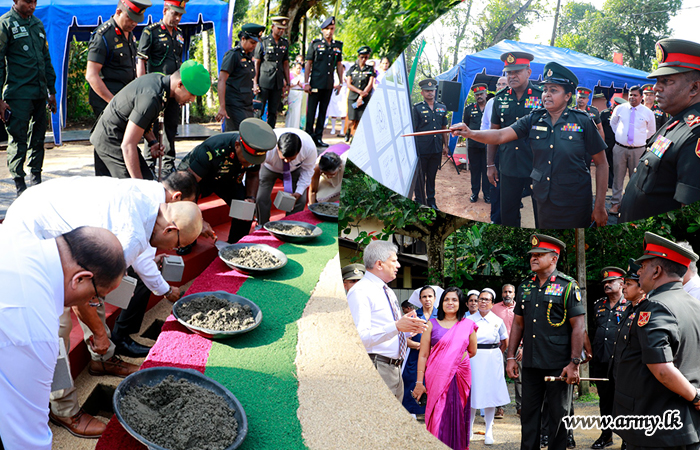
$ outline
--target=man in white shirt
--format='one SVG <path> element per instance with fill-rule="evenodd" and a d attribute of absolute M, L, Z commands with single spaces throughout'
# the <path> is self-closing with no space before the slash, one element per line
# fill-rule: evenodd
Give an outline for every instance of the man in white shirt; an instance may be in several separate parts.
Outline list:
<path fill-rule="evenodd" d="M 163 280 L 154 261 L 155 249 L 168 250 L 192 243 L 202 231 L 202 217 L 198 207 L 193 202 L 164 203 L 173 199 L 173 193 L 166 190 L 161 183 L 138 180 L 103 177 L 72 177 L 52 180 L 30 188 L 9 208 L 3 225 L 12 229 L 27 231 L 41 239 L 52 238 L 81 226 L 100 226 L 113 232 L 122 244 L 126 262 L 143 280 L 147 287 L 156 293 L 174 299 L 179 298 L 179 289 L 171 287 Z M 105 311 L 104 306 L 96 308 L 80 307 L 73 309 L 80 320 L 91 359 L 89 370 L 92 375 L 111 375 L 124 377 L 138 370 L 138 366 L 123 361 L 115 354 L 116 346 L 110 339 L 110 331 L 105 322 Z M 93 438 L 98 437 L 104 429 L 88 431 L 84 425 L 90 422 L 91 416 L 84 414 L 79 407 L 75 388 L 53 392 L 51 406 L 51 420 L 65 427 L 75 436 Z M 70 350 L 70 333 L 72 326 L 68 308 L 61 317 L 60 335 Z"/>
<path fill-rule="evenodd" d="M 402 402 L 404 390 L 401 374 L 401 369 L 407 346 L 407 333 L 423 333 L 427 328 L 425 321 L 416 317 L 415 310 L 401 317 L 401 309 L 394 293 L 386 284 L 395 279 L 400 265 L 397 258 L 397 247 L 392 243 L 380 240 L 371 242 L 364 250 L 363 259 L 366 270 L 364 277 L 351 288 L 347 295 L 349 307 L 360 338 L 381 377 L 398 400 Z"/>
<path fill-rule="evenodd" d="M 40 240 L 30 234 L 0 225 L 0 283 L 5 291 L 0 298 L 0 397 L 2 404 L 0 408 L 0 448 L 15 449 L 49 450 L 52 443 L 52 434 L 48 424 L 48 403 L 59 346 L 58 332 L 60 315 L 65 307 L 100 303 L 102 298 L 118 286 L 126 267 L 122 248 L 115 235 L 105 229 L 86 227 L 79 228 L 54 239 Z"/>
<path fill-rule="evenodd" d="M 609 213 L 615 215 L 619 214 L 620 202 L 622 197 L 624 180 L 627 173 L 631 177 L 646 147 L 646 142 L 656 131 L 656 126 L 654 113 L 641 103 L 642 93 L 640 86 L 634 86 L 629 90 L 628 102 L 620 105 L 614 109 L 610 119 L 610 125 L 615 134 L 616 143 L 613 149 L 613 169 L 614 173 L 611 206 Z"/>
<path fill-rule="evenodd" d="M 495 187 L 492 183 L 489 188 L 491 204 L 490 215 L 491 223 L 500 224 L 501 222 L 500 207 L 500 172 L 499 175 L 499 180 L 497 181 Z M 482 118 L 481 130 L 488 130 L 491 126 L 491 116 L 493 108 L 493 97 L 487 101 Z M 507 77 L 500 77 L 496 83 L 497 92 L 508 87 L 507 81 Z M 499 163 L 498 154 L 496 154 L 494 161 L 497 171 L 499 167 Z"/>
<path fill-rule="evenodd" d="M 271 205 L 271 195 L 275 182 L 279 179 L 283 180 L 285 185 L 284 191 L 293 195 L 296 199 L 295 206 L 288 214 L 292 214 L 303 210 L 307 202 L 307 190 L 311 182 L 315 166 L 315 162 L 318 156 L 316 144 L 311 136 L 303 130 L 291 128 L 278 128 L 273 131 L 278 139 L 277 148 L 267 152 L 265 161 L 260 169 L 259 176 L 259 185 L 256 198 L 258 219 L 259 226 L 269 222 Z"/>
<path fill-rule="evenodd" d="M 697 265 L 695 261 L 691 261 L 685 274 L 683 278 L 683 289 L 689 294 L 696 299 L 700 300 L 700 276 L 698 276 Z M 678 242 L 678 245 L 694 253 L 693 247 L 687 241 Z"/>

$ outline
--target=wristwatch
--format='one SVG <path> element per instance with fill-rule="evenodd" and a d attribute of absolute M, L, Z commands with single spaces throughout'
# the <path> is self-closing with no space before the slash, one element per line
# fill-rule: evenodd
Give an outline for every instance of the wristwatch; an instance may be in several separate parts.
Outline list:
<path fill-rule="evenodd" d="M 700 401 L 700 389 L 697 389 L 696 387 L 696 394 L 692 401 L 690 402 L 694 404 Z"/>
<path fill-rule="evenodd" d="M 571 361 L 572 362 L 576 365 L 580 365 L 581 361 L 581 359 L 579 358 L 572 358 Z"/>

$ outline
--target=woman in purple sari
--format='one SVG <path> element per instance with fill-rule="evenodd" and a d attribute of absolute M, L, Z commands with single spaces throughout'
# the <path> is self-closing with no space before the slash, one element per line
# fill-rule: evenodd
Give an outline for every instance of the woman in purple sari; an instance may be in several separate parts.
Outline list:
<path fill-rule="evenodd" d="M 428 393 L 425 420 L 427 429 L 441 441 L 454 450 L 465 450 L 469 447 L 470 403 L 471 372 L 470 360 L 477 352 L 476 324 L 470 320 L 463 320 L 468 307 L 461 291 L 458 287 L 449 287 L 443 292 L 438 307 L 437 319 L 430 319 L 427 330 L 422 334 L 417 373 L 417 382 L 412 394 L 417 399 L 424 393 Z"/>

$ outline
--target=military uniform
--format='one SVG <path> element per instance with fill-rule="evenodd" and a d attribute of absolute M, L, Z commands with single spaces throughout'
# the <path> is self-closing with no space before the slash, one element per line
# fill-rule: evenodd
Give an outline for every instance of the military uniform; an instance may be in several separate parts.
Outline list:
<path fill-rule="evenodd" d="M 87 60 L 102 65 L 100 75 L 105 85 L 110 92 L 115 95 L 130 82 L 136 78 L 136 67 L 137 43 L 133 32 L 129 33 L 129 37 L 119 28 L 113 15 L 109 20 L 101 25 L 92 33 L 88 48 Z M 108 104 L 90 87 L 89 92 L 89 102 L 97 119 Z"/>
<path fill-rule="evenodd" d="M 501 224 L 511 226 L 520 226 L 520 206 L 523 190 L 529 190 L 533 159 L 529 144 L 526 140 L 520 138 L 498 146 L 500 176 Z M 502 128 L 512 125 L 518 120 L 526 116 L 535 109 L 542 107 L 541 95 L 542 90 L 529 81 L 522 98 L 517 99 L 514 91 L 510 88 L 505 88 L 495 95 L 491 119 L 492 124 L 498 125 Z M 541 214 L 535 205 L 533 205 L 537 219 Z M 542 224 L 537 224 L 542 227 L 547 228 Z"/>
<path fill-rule="evenodd" d="M 253 103 L 254 96 L 253 91 L 253 82 L 255 74 L 255 67 L 252 58 L 252 53 L 246 53 L 239 44 L 225 53 L 220 71 L 228 72 L 229 76 L 226 82 L 225 103 L 226 112 L 229 117 L 226 121 L 225 128 L 226 131 L 238 131 L 241 121 L 254 116 Z"/>
<path fill-rule="evenodd" d="M 128 121 L 132 122 L 147 131 L 152 128 L 170 96 L 170 76 L 154 73 L 142 76 L 117 93 L 104 110 L 90 137 L 91 142 L 95 148 L 95 176 L 110 176 L 118 178 L 129 178 L 121 146 Z M 145 179 L 154 179 L 153 174 L 148 167 L 141 153 L 138 154 L 142 174 Z"/>
<path fill-rule="evenodd" d="M 486 168 L 486 145 L 468 138 L 467 150 L 468 152 L 469 168 L 471 176 L 471 199 L 475 202 L 481 189 L 484 191 L 484 198 L 488 203 L 490 200 L 490 185 Z M 478 103 L 475 102 L 466 106 L 463 111 L 462 122 L 466 124 L 471 130 L 480 130 L 484 110 L 479 108 Z"/>
<path fill-rule="evenodd" d="M 440 164 L 444 147 L 444 134 L 435 134 L 434 135 L 416 136 L 415 141 L 416 150 L 420 166 L 420 173 L 416 190 L 416 201 L 428 206 L 435 206 L 435 182 L 436 174 Z M 435 101 L 432 108 L 425 101 L 413 104 L 412 113 L 415 132 L 446 129 L 447 125 L 447 107 L 442 103 Z M 426 87 L 434 89 L 436 84 L 434 80 L 429 80 L 432 85 Z"/>
<path fill-rule="evenodd" d="M 583 112 L 586 112 L 596 125 L 601 124 L 600 112 L 599 112 L 597 108 L 589 105 L 588 104 Z"/>
<path fill-rule="evenodd" d="M 604 109 L 600 114 L 600 118 L 604 133 L 604 140 L 607 147 L 605 151 L 607 160 L 609 167 L 608 188 L 612 188 L 614 170 L 613 172 L 613 163 L 612 148 L 615 144 L 615 134 L 610 125 L 610 120 L 612 113 L 612 108 Z"/>
<path fill-rule="evenodd" d="M 376 75 L 376 73 L 373 67 L 367 64 L 362 67 L 355 62 L 348 70 L 344 76 L 351 78 L 351 84 L 359 90 L 364 90 L 370 82 Z M 352 120 L 359 121 L 371 97 L 371 93 L 363 98 L 363 104 L 354 108 L 353 105 L 358 99 L 360 95 L 357 93 L 352 91 L 348 91 L 348 120 Z"/>
<path fill-rule="evenodd" d="M 182 56 L 184 44 L 184 37 L 182 31 L 176 26 L 170 34 L 164 23 L 160 21 L 146 27 L 141 36 L 138 47 L 138 57 L 145 61 L 147 73 L 159 73 L 170 75 L 179 69 L 182 63 Z M 175 139 L 181 114 L 180 106 L 175 99 L 171 98 L 166 103 L 163 118 L 165 156 L 163 156 L 163 174 L 166 175 L 174 170 L 174 164 L 176 156 Z M 146 148 L 143 155 L 149 165 L 154 167 L 155 163 L 151 156 L 150 150 Z"/>
<path fill-rule="evenodd" d="M 521 421 L 522 425 L 521 449 L 539 449 L 540 445 L 541 406 L 546 395 L 548 400 L 550 424 L 549 436 L 550 448 L 564 449 L 566 445 L 567 432 L 560 419 L 570 413 L 572 386 L 563 381 L 545 382 L 544 376 L 560 376 L 562 371 L 571 361 L 571 329 L 570 318 L 584 314 L 579 287 L 573 279 L 555 269 L 541 286 L 536 274 L 532 274 L 521 283 L 517 290 L 514 314 L 523 318 L 522 401 Z M 540 252 L 544 236 L 540 235 L 532 235 L 533 250 Z"/>
<path fill-rule="evenodd" d="M 656 126 L 656 130 L 660 130 L 667 121 L 669 120 L 670 116 L 662 111 L 656 103 L 650 109 L 654 114 Z"/>
<path fill-rule="evenodd" d="M 327 111 L 334 85 L 334 74 L 338 63 L 342 61 L 342 49 L 343 45 L 342 41 L 333 40 L 329 42 L 322 38 L 311 41 L 306 53 L 306 61 L 312 61 L 312 67 L 308 80 L 312 92 L 308 95 L 306 122 L 305 130 L 318 144 L 322 143 L 323 130 L 325 124 Z M 322 29 L 335 23 L 334 19 L 329 18 L 321 25 Z M 318 109 L 318 113 L 315 128 L 314 121 Z"/>
<path fill-rule="evenodd" d="M 40 181 L 44 155 L 44 137 L 47 125 L 46 120 L 46 112 L 47 96 L 56 94 L 55 84 L 56 76 L 51 62 L 45 30 L 41 21 L 34 14 L 25 20 L 12 8 L 0 18 L 0 79 L 2 83 L 2 96 L 12 112 L 12 116 L 6 126 L 8 134 L 7 163 L 9 170 L 20 190 L 19 182 L 26 189 L 23 165 L 28 151 L 28 164 L 34 179 Z"/>
<path fill-rule="evenodd" d="M 256 47 L 254 51 L 253 58 L 261 61 L 259 71 L 258 84 L 260 88 L 260 92 L 258 96 L 262 103 L 262 107 L 256 117 L 261 117 L 267 103 L 267 123 L 273 128 L 275 127 L 278 111 L 284 87 L 290 82 L 284 78 L 288 72 L 289 56 L 289 43 L 287 39 L 283 37 L 277 42 L 271 34 L 261 40 Z"/>
<path fill-rule="evenodd" d="M 587 113 L 572 109 L 566 108 L 555 124 L 551 124 L 551 117 L 546 109 L 538 109 L 512 125 L 519 139 L 513 142 L 523 142 L 527 138 L 532 152 L 521 150 L 532 158 L 532 168 L 531 173 L 533 196 L 536 201 L 540 227 L 553 229 L 578 228 L 590 226 L 592 207 L 592 186 L 589 168 L 591 157 L 605 149 L 605 144 Z M 501 160 L 501 171 L 503 171 L 503 160 Z"/>

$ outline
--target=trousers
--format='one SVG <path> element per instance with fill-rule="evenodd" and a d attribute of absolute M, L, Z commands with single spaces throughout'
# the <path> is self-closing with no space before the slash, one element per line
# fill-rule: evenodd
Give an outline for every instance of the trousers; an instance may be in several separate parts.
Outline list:
<path fill-rule="evenodd" d="M 328 106 L 332 95 L 333 89 L 318 89 L 317 92 L 313 92 L 308 95 L 305 131 L 315 139 L 313 140 L 320 140 L 322 139 Z M 316 111 L 318 108 L 318 113 L 315 126 L 314 125 L 314 119 L 316 116 Z"/>
<path fill-rule="evenodd" d="M 12 115 L 6 126 L 8 135 L 7 158 L 8 169 L 13 178 L 23 178 L 26 174 L 23 167 L 26 160 L 31 172 L 37 174 L 41 174 L 44 157 L 44 139 L 47 126 L 46 113 L 46 98 L 40 99 L 7 99 Z"/>

